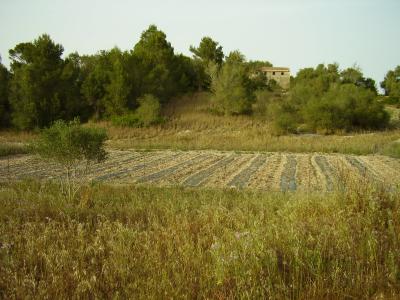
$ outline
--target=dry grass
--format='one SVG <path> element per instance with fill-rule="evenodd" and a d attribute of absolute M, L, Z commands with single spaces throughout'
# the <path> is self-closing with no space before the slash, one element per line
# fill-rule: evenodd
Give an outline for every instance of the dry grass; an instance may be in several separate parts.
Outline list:
<path fill-rule="evenodd" d="M 74 202 L 67 202 L 61 197 L 58 186 L 37 182 L 0 184 L 0 298 L 133 298 L 137 299 L 182 298 L 232 299 L 237 298 L 268 299 L 372 299 L 395 298 L 400 296 L 400 192 L 371 187 L 369 183 L 357 184 L 346 191 L 324 194 L 240 192 L 229 190 L 136 187 L 132 186 L 114 187 L 103 185 L 85 188 Z"/>
<path fill-rule="evenodd" d="M 273 152 L 277 151 L 298 152 L 317 152 L 363 154 L 378 153 L 388 144 L 400 138 L 400 130 L 393 130 L 374 132 L 361 132 L 348 135 L 297 135 L 275 136 L 270 123 L 250 116 L 218 116 L 210 114 L 207 110 L 209 98 L 208 94 L 196 94 L 178 99 L 163 113 L 169 117 L 169 121 L 162 125 L 148 128 L 129 128 L 115 127 L 106 122 L 96 124 L 107 128 L 110 138 L 109 147 L 117 149 L 178 149 L 185 150 L 204 149 L 227 150 L 262 151 Z"/>
<path fill-rule="evenodd" d="M 29 152 L 29 149 L 25 144 L 21 143 L 3 143 L 1 144 L 0 145 L 0 157 L 7 156 L 9 156 L 17 154 L 25 154 Z"/>
<path fill-rule="evenodd" d="M 37 135 L 35 132 L 29 131 L 6 130 L 5 130 L 0 130 L 0 144 L 5 143 L 27 143 L 32 141 Z"/>
<path fill-rule="evenodd" d="M 270 152 L 282 151 L 289 152 L 316 152 L 362 154 L 382 153 L 385 148 L 394 141 L 400 139 L 400 129 L 372 132 L 362 132 L 339 135 L 295 135 L 277 136 L 273 134 L 272 126 L 268 121 L 248 116 L 222 116 L 212 115 L 208 111 L 210 95 L 206 93 L 199 93 L 175 99 L 163 112 L 169 120 L 164 124 L 147 128 L 138 128 L 116 127 L 108 122 L 89 123 L 88 126 L 101 126 L 107 128 L 110 139 L 108 146 L 114 149 L 165 149 L 198 150 L 208 149 L 221 150 L 263 151 Z M 0 143 L 30 142 L 35 137 L 35 133 L 10 131 L 0 131 Z M 393 124 L 399 123 L 399 110 L 394 107 L 388 107 L 392 115 Z"/>

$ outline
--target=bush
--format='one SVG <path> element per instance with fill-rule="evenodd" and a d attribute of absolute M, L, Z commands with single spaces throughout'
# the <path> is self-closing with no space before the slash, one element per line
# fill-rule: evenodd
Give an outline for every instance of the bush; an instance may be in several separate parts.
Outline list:
<path fill-rule="evenodd" d="M 126 127 L 139 127 L 140 122 L 136 114 L 137 113 L 132 112 L 131 113 L 127 113 L 123 115 L 117 116 L 119 115 L 115 115 L 111 117 L 111 121 L 113 125 L 117 126 Z"/>
<path fill-rule="evenodd" d="M 147 127 L 156 124 L 160 123 L 164 120 L 161 116 L 161 107 L 159 99 L 154 96 L 150 94 L 146 94 L 141 98 L 138 99 L 139 105 L 135 112 L 128 113 L 120 116 L 113 116 L 111 119 L 112 123 L 117 126 L 128 127 Z"/>
<path fill-rule="evenodd" d="M 253 112 L 256 116 L 263 117 L 261 118 L 267 117 L 268 113 L 268 107 L 270 106 L 273 99 L 273 94 L 270 90 L 263 89 L 261 90 L 256 91 L 255 96 L 255 102 L 253 106 Z"/>
<path fill-rule="evenodd" d="M 84 171 L 87 171 L 90 162 L 100 162 L 106 159 L 106 152 L 104 148 L 104 143 L 107 138 L 107 135 L 104 129 L 82 127 L 78 119 L 73 120 L 75 121 L 66 122 L 62 120 L 57 121 L 49 128 L 43 130 L 38 140 L 32 144 L 33 151 L 41 156 L 44 160 L 52 161 L 60 165 L 65 171 L 66 181 L 65 183 L 67 196 L 71 200 L 79 188 L 79 184 L 82 180 L 79 177 L 78 168 L 86 163 L 86 167 Z M 62 179 L 61 183 L 64 185 Z"/>
<path fill-rule="evenodd" d="M 376 95 L 370 90 L 350 84 L 346 84 L 338 86 L 334 86 L 320 99 L 315 99 L 307 103 L 302 110 L 305 122 L 314 130 L 325 130 L 332 131 L 339 130 L 366 129 L 379 129 L 387 126 L 389 122 L 389 114 L 384 110 L 384 106 L 376 100 Z"/>
<path fill-rule="evenodd" d="M 139 104 L 139 106 L 137 110 L 136 111 L 136 115 L 139 120 L 140 124 L 143 126 L 148 126 L 159 123 L 163 120 L 162 119 L 160 114 L 161 112 L 161 107 L 159 99 L 154 96 L 150 94 L 147 94 L 138 100 Z"/>
<path fill-rule="evenodd" d="M 211 88 L 214 95 L 214 111 L 228 115 L 235 115 L 249 113 L 251 110 L 251 104 L 252 96 L 245 68 L 241 62 L 234 61 L 232 62 L 226 62 L 218 73 L 211 77 L 212 79 L 212 84 Z"/>
<path fill-rule="evenodd" d="M 268 113 L 273 122 L 275 134 L 281 135 L 282 134 L 292 133 L 296 132 L 297 128 L 299 125 L 298 113 L 297 115 L 295 108 L 289 101 L 284 101 L 280 103 L 275 102 L 269 106 Z"/>
<path fill-rule="evenodd" d="M 108 138 L 104 129 L 82 127 L 78 119 L 68 122 L 61 120 L 56 121 L 52 126 L 43 130 L 38 141 L 33 144 L 33 149 L 43 158 L 54 161 L 68 168 L 81 161 L 94 161 L 99 162 L 105 159 L 106 155 L 104 148 L 104 142 Z"/>
<path fill-rule="evenodd" d="M 296 131 L 299 126 L 314 132 L 332 133 L 336 131 L 349 131 L 357 129 L 378 129 L 387 127 L 390 120 L 390 116 L 385 110 L 383 104 L 377 100 L 376 94 L 371 90 L 351 84 L 333 84 L 328 91 L 318 96 L 309 87 L 299 84 L 291 91 L 291 95 L 285 100 L 277 104 L 278 108 L 274 110 L 274 114 L 273 118 L 277 129 L 282 132 L 291 132 Z"/>
<path fill-rule="evenodd" d="M 382 101 L 383 104 L 392 105 L 400 106 L 400 98 L 387 96 L 383 98 Z"/>

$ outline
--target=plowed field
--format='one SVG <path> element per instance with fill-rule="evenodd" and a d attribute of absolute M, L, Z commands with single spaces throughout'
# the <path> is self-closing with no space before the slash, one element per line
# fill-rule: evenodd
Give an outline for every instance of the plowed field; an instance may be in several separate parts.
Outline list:
<path fill-rule="evenodd" d="M 89 180 L 122 183 L 152 184 L 161 186 L 174 185 L 180 185 L 194 187 L 228 187 L 271 190 L 278 191 L 313 190 L 328 191 L 332 190 L 349 178 L 356 179 L 366 179 L 391 185 L 397 185 L 400 181 L 400 160 L 376 155 L 364 156 L 312 153 L 308 154 L 282 153 L 244 153 L 209 151 L 154 151 L 148 152 L 126 151 L 112 151 L 105 162 L 92 166 L 86 176 Z M 0 180 L 17 180 L 29 177 L 38 178 L 57 178 L 63 173 L 56 165 L 46 164 L 36 157 L 25 155 L 0 160 Z"/>

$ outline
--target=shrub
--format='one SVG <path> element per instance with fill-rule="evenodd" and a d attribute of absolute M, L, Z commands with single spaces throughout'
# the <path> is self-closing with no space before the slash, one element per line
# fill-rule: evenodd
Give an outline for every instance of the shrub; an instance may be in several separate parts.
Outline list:
<path fill-rule="evenodd" d="M 256 91 L 255 96 L 255 102 L 253 106 L 253 112 L 256 116 L 263 117 L 267 117 L 268 113 L 268 108 L 271 104 L 273 96 L 272 92 L 265 89 L 260 90 Z"/>
<path fill-rule="evenodd" d="M 349 131 L 356 129 L 378 129 L 387 127 L 389 123 L 390 118 L 389 114 L 385 111 L 383 104 L 377 100 L 375 93 L 369 89 L 357 86 L 353 84 L 335 84 L 325 93 L 323 93 L 319 96 L 306 86 L 298 85 L 292 91 L 288 99 L 277 104 L 279 107 L 275 111 L 274 121 L 277 128 L 283 132 L 293 131 L 295 125 L 303 127 L 315 132 L 332 133 L 339 130 Z"/>
<path fill-rule="evenodd" d="M 126 127 L 139 127 L 140 122 L 139 121 L 138 117 L 134 112 L 130 112 L 122 115 L 115 115 L 111 117 L 111 121 L 113 125 L 117 126 Z"/>
<path fill-rule="evenodd" d="M 319 130 L 324 129 L 331 131 L 340 129 L 344 130 L 361 129 L 375 129 L 382 128 L 388 125 L 389 119 L 388 113 L 384 110 L 384 106 L 376 100 L 375 94 L 370 90 L 350 84 L 345 84 L 338 86 L 334 86 L 320 99 L 314 99 L 306 104 L 302 110 L 305 122 L 314 130 Z"/>
<path fill-rule="evenodd" d="M 393 97 L 387 96 L 381 100 L 383 104 L 392 105 L 400 106 L 400 98 Z"/>
<path fill-rule="evenodd" d="M 252 95 L 244 64 L 239 61 L 233 59 L 229 62 L 226 62 L 218 73 L 211 77 L 212 79 L 212 84 L 211 88 L 214 95 L 214 108 L 217 112 L 229 115 L 245 114 L 251 111 L 251 105 Z"/>
<path fill-rule="evenodd" d="M 79 182 L 82 181 L 79 177 L 78 168 L 86 163 L 86 167 L 84 171 L 87 171 L 90 162 L 100 162 L 106 159 L 106 152 L 104 148 L 104 143 L 107 138 L 107 135 L 104 129 L 82 127 L 78 119 L 68 122 L 61 120 L 57 121 L 50 127 L 42 131 L 38 140 L 32 144 L 33 151 L 40 155 L 43 159 L 57 163 L 65 170 L 66 182 L 65 181 L 67 197 L 71 200 L 79 188 Z"/>
<path fill-rule="evenodd" d="M 268 113 L 273 121 L 274 128 L 275 134 L 281 135 L 282 134 L 292 133 L 296 132 L 296 130 L 299 124 L 298 114 L 296 112 L 295 108 L 289 101 L 284 101 L 280 103 L 276 102 L 270 105 Z"/>
<path fill-rule="evenodd" d="M 139 105 L 135 112 L 132 112 L 121 115 L 115 115 L 111 117 L 112 123 L 117 126 L 128 127 L 147 127 L 152 125 L 161 123 L 164 120 L 161 116 L 161 107 L 159 99 L 154 96 L 150 94 L 146 94 L 141 98 L 138 99 Z"/>
<path fill-rule="evenodd" d="M 138 99 L 139 105 L 139 106 L 136 111 L 136 115 L 139 121 L 142 126 L 149 126 L 155 124 L 160 123 L 162 119 L 160 114 L 161 112 L 161 107 L 159 99 L 149 93 Z"/>

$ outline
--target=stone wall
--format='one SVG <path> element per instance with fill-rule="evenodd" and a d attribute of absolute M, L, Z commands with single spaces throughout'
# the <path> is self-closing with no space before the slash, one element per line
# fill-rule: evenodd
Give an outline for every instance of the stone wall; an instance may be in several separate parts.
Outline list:
<path fill-rule="evenodd" d="M 260 70 L 266 75 L 266 76 L 268 80 L 274 79 L 281 87 L 283 89 L 288 90 L 290 87 L 290 69 L 285 67 L 265 67 Z"/>

